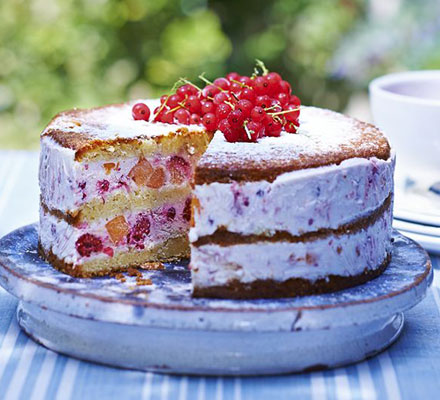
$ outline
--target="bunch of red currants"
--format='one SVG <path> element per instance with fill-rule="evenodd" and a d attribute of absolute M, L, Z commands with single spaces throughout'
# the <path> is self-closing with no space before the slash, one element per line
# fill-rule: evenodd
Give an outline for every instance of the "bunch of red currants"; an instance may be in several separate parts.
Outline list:
<path fill-rule="evenodd" d="M 181 86 L 173 94 L 161 96 L 161 105 L 154 110 L 154 121 L 173 124 L 190 124 L 203 125 L 207 130 L 212 131 L 221 130 L 228 142 L 254 142 L 265 136 L 279 137 L 283 130 L 290 133 L 296 133 L 299 126 L 300 100 L 297 96 L 293 95 L 290 84 L 277 73 L 267 71 L 263 64 L 263 70 L 261 75 L 256 73 L 251 76 L 240 76 L 237 72 L 232 72 L 211 82 L 200 76 L 208 84 L 202 89 L 184 79 Z M 146 105 L 141 102 L 133 106 L 132 114 L 134 119 L 149 119 L 150 111 Z"/>

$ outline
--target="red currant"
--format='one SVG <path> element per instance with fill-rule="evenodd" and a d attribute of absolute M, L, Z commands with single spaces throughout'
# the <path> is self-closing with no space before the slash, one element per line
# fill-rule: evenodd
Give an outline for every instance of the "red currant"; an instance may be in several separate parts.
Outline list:
<path fill-rule="evenodd" d="M 257 96 L 255 103 L 256 105 L 261 107 L 264 108 L 269 108 L 271 104 L 271 99 L 268 95 Z"/>
<path fill-rule="evenodd" d="M 299 98 L 295 95 L 291 95 L 290 98 L 289 102 L 297 107 L 299 107 L 301 104 L 301 102 Z"/>
<path fill-rule="evenodd" d="M 249 88 L 244 88 L 240 94 L 240 99 L 248 100 L 252 102 L 255 102 L 256 96 L 255 92 L 253 89 Z"/>
<path fill-rule="evenodd" d="M 230 87 L 230 91 L 233 93 L 237 94 L 241 92 L 242 88 L 242 87 L 239 83 L 235 82 L 232 82 L 231 86 Z"/>
<path fill-rule="evenodd" d="M 241 76 L 238 80 L 242 85 L 249 86 L 247 87 L 252 88 L 254 85 L 254 81 L 250 78 L 247 76 Z"/>
<path fill-rule="evenodd" d="M 300 112 L 297 106 L 293 104 L 290 103 L 283 107 L 285 111 L 290 111 L 290 112 L 283 114 L 286 120 L 292 122 L 296 121 L 298 119 Z"/>
<path fill-rule="evenodd" d="M 202 91 L 203 96 L 206 98 L 214 98 L 215 95 L 220 92 L 220 89 L 214 85 L 207 85 Z"/>
<path fill-rule="evenodd" d="M 148 106 L 146 104 L 142 103 L 136 103 L 132 108 L 132 117 L 136 120 L 143 120 L 148 121 L 150 116 L 150 110 Z"/>
<path fill-rule="evenodd" d="M 215 109 L 216 107 L 212 101 L 203 99 L 202 101 L 201 99 L 201 110 L 202 114 L 211 113 L 215 112 Z"/>
<path fill-rule="evenodd" d="M 215 115 L 212 113 L 208 113 L 204 115 L 202 119 L 202 122 L 206 129 L 210 131 L 215 131 L 217 128 L 217 123 Z"/>
<path fill-rule="evenodd" d="M 192 115 L 191 113 L 190 120 L 190 124 L 198 125 L 201 124 L 201 118 L 199 114 L 193 113 Z"/>
<path fill-rule="evenodd" d="M 230 88 L 231 84 L 229 80 L 225 78 L 221 77 L 214 80 L 214 84 L 215 86 L 224 90 L 228 90 Z"/>
<path fill-rule="evenodd" d="M 281 122 L 280 121 L 276 119 L 272 119 L 272 121 L 267 124 L 265 134 L 266 132 L 266 136 L 279 137 L 281 133 L 283 127 Z"/>
<path fill-rule="evenodd" d="M 199 95 L 201 91 L 198 88 L 191 84 L 188 84 L 189 87 L 188 90 L 190 93 L 190 94 L 195 95 Z"/>
<path fill-rule="evenodd" d="M 245 119 L 249 117 L 253 108 L 253 103 L 248 100 L 243 99 L 237 102 L 236 109 L 240 110 L 242 112 L 243 116 Z"/>
<path fill-rule="evenodd" d="M 163 115 L 168 109 L 167 107 L 163 107 L 163 108 L 159 114 L 160 107 L 156 107 L 153 113 L 154 117 L 153 121 L 155 122 L 160 121 L 160 123 Z"/>
<path fill-rule="evenodd" d="M 296 133 L 297 131 L 297 127 L 299 124 L 297 120 L 293 122 L 287 122 L 284 127 L 284 130 L 289 133 Z"/>
<path fill-rule="evenodd" d="M 236 72 L 231 72 L 226 75 L 226 78 L 230 81 L 234 81 L 232 80 L 238 81 L 238 80 L 240 77 L 240 75 Z"/>
<path fill-rule="evenodd" d="M 241 129 L 232 129 L 232 128 L 224 132 L 223 131 L 226 140 L 229 142 L 236 142 L 240 141 L 242 136 L 242 132 Z"/>
<path fill-rule="evenodd" d="M 229 132 L 227 131 L 231 130 L 231 126 L 228 121 L 227 119 L 222 119 L 218 124 L 218 130 L 219 130 L 224 133 Z"/>
<path fill-rule="evenodd" d="M 160 121 L 164 123 L 172 124 L 174 121 L 174 112 L 171 112 L 167 110 L 163 110 L 159 115 L 160 115 Z"/>
<path fill-rule="evenodd" d="M 188 109 L 190 113 L 200 113 L 201 111 L 201 104 L 199 98 L 195 95 L 190 95 L 185 102 L 185 105 L 187 109 Z"/>
<path fill-rule="evenodd" d="M 244 118 L 242 112 L 239 110 L 233 110 L 228 116 L 228 121 L 233 129 L 241 126 L 243 122 Z"/>
<path fill-rule="evenodd" d="M 282 81 L 282 79 L 280 75 L 278 73 L 274 72 L 271 72 L 266 75 L 266 80 L 270 83 L 268 84 L 274 83 L 278 83 Z"/>
<path fill-rule="evenodd" d="M 182 99 L 192 94 L 193 94 L 192 86 L 188 84 L 182 86 L 177 89 L 176 93 L 181 96 Z"/>
<path fill-rule="evenodd" d="M 286 81 L 282 80 L 283 81 L 279 82 L 279 88 L 280 92 L 285 93 L 290 96 L 292 91 L 290 84 Z"/>
<path fill-rule="evenodd" d="M 189 83 L 179 87 L 175 93 L 169 96 L 165 95 L 160 98 L 161 108 L 156 108 L 154 112 L 154 120 L 166 123 L 192 124 L 203 125 L 209 131 L 221 130 L 228 141 L 254 142 L 264 136 L 280 136 L 283 126 L 289 132 L 296 132 L 299 125 L 300 101 L 298 97 L 292 94 L 291 85 L 275 72 L 271 72 L 263 76 L 252 77 L 242 76 L 235 72 L 231 72 L 224 77 L 218 78 L 201 90 Z M 149 120 L 149 108 L 148 116 L 135 114 L 134 106 L 132 112 L 134 118 Z M 147 105 L 137 105 L 140 111 Z"/>
<path fill-rule="evenodd" d="M 288 103 L 289 103 L 289 95 L 286 93 L 280 92 L 282 93 L 278 93 L 275 98 L 279 101 L 279 103 L 283 106 Z"/>
<path fill-rule="evenodd" d="M 180 95 L 176 94 L 172 94 L 168 99 L 167 104 L 171 109 L 176 108 L 183 99 Z"/>
<path fill-rule="evenodd" d="M 256 122 L 261 122 L 265 119 L 266 115 L 266 113 L 262 107 L 257 106 L 253 108 L 250 115 L 252 120 Z"/>
<path fill-rule="evenodd" d="M 272 124 L 273 119 L 272 116 L 266 113 L 263 120 L 260 122 L 267 127 L 271 122 Z"/>
<path fill-rule="evenodd" d="M 190 114 L 188 110 L 181 108 L 177 110 L 176 110 L 174 114 L 174 116 L 176 120 L 178 123 L 188 125 L 190 120 Z"/>
<path fill-rule="evenodd" d="M 217 108 L 215 113 L 217 120 L 224 120 L 229 115 L 232 110 L 232 109 L 228 104 L 224 103 L 220 104 L 219 104 Z"/>
<path fill-rule="evenodd" d="M 256 142 L 260 137 L 264 136 L 264 126 L 260 123 L 254 121 L 250 121 L 247 125 L 247 129 L 250 134 L 250 139 L 248 135 L 248 140 L 252 142 Z"/>
<path fill-rule="evenodd" d="M 219 92 L 221 93 L 217 93 L 214 97 L 214 101 L 213 99 L 214 104 L 218 105 L 224 103 L 224 102 L 229 100 L 229 95 L 225 92 Z"/>
<path fill-rule="evenodd" d="M 264 95 L 268 95 L 270 92 L 269 88 L 269 84 L 266 78 L 267 77 L 259 76 L 255 78 L 254 83 L 254 89 L 257 95 L 261 96 Z"/>
<path fill-rule="evenodd" d="M 278 100 L 274 99 L 272 99 L 270 103 L 270 106 L 271 112 L 279 112 L 283 110 L 283 108 Z"/>
<path fill-rule="evenodd" d="M 268 85 L 268 94 L 271 96 L 276 96 L 280 91 L 280 87 L 279 82 L 269 82 Z"/>

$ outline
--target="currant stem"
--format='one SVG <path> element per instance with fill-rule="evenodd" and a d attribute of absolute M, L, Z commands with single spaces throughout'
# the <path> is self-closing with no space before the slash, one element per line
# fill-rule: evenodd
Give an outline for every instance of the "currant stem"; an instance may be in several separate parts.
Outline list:
<path fill-rule="evenodd" d="M 160 106 L 157 112 L 157 113 L 154 114 L 154 118 L 156 118 L 164 108 L 165 107 L 170 96 L 173 93 L 180 87 L 186 84 L 190 85 L 194 87 L 199 91 L 201 92 L 203 90 L 190 81 L 185 77 L 180 77 L 174 84 L 169 93 L 166 100 Z M 168 110 L 166 114 L 176 110 L 181 107 L 177 107 L 172 110 Z M 182 108 L 186 107 L 182 104 L 184 103 L 179 103 Z"/>
<path fill-rule="evenodd" d="M 206 73 L 203 73 L 197 77 L 200 79 L 204 82 L 209 85 L 212 85 L 219 89 L 222 92 L 226 92 L 228 91 L 216 85 L 212 82 L 207 79 L 204 75 Z"/>
<path fill-rule="evenodd" d="M 268 74 L 269 72 L 269 71 L 265 65 L 264 62 L 258 59 L 256 59 L 256 68 L 258 68 L 259 67 L 262 71 L 263 76 Z"/>
<path fill-rule="evenodd" d="M 166 105 L 167 102 L 171 94 L 174 93 L 177 89 L 177 88 L 181 86 L 180 83 L 184 78 L 179 78 L 179 80 L 175 82 L 168 95 L 166 99 L 160 106 L 157 112 L 157 113 L 154 114 L 154 119 L 159 115 Z M 168 112 L 167 113 L 168 115 Z"/>
<path fill-rule="evenodd" d="M 236 80 L 232 79 L 231 81 L 238 84 L 242 87 L 245 87 L 251 89 L 253 88 L 251 87 L 250 86 Z"/>
<path fill-rule="evenodd" d="M 184 83 L 185 84 L 187 84 L 194 87 L 195 88 L 199 91 L 201 92 L 203 90 L 196 85 L 187 79 L 185 78 L 180 78 L 180 81 Z"/>
<path fill-rule="evenodd" d="M 233 92 L 231 92 L 231 94 L 235 99 L 238 103 L 239 99 L 237 95 Z"/>
<path fill-rule="evenodd" d="M 244 128 L 246 133 L 249 140 L 251 140 L 251 134 L 248 127 L 247 126 L 248 121 L 244 121 Z"/>
<path fill-rule="evenodd" d="M 159 115 L 166 105 L 166 104 L 168 100 L 169 96 L 168 96 L 166 100 L 161 104 L 158 110 L 154 115 L 153 121 L 158 115 Z"/>
<path fill-rule="evenodd" d="M 269 115 L 274 116 L 285 114 L 286 114 L 300 110 L 300 108 L 296 108 L 291 110 L 286 110 L 278 112 L 272 113 L 268 113 Z"/>
<path fill-rule="evenodd" d="M 276 106 L 270 106 L 272 107 L 268 107 L 264 109 L 266 112 L 268 111 L 276 108 Z"/>
<path fill-rule="evenodd" d="M 209 81 L 206 77 L 205 79 L 204 73 L 205 74 L 204 72 L 197 77 L 204 82 L 209 85 L 213 85 L 213 82 Z"/>
<path fill-rule="evenodd" d="M 180 105 L 180 102 L 179 105 L 174 108 L 167 111 L 166 114 L 168 114 L 176 111 L 181 108 L 185 108 L 184 107 Z"/>

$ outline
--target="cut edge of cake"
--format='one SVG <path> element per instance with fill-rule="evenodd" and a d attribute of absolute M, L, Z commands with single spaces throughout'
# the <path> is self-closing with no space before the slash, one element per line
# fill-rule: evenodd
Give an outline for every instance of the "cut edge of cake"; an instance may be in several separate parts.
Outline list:
<path fill-rule="evenodd" d="M 126 104 L 60 113 L 43 132 L 41 138 L 40 185 L 41 189 L 40 222 L 40 253 L 57 268 L 72 275 L 84 277 L 98 276 L 148 262 L 165 261 L 190 256 L 187 234 L 190 218 L 191 183 L 195 164 L 205 150 L 213 134 L 198 127 L 184 127 L 140 121 L 133 121 L 131 115 L 131 103 Z"/>
<path fill-rule="evenodd" d="M 86 110 L 75 110 L 58 114 L 43 132 L 41 169 L 48 165 L 45 152 L 51 146 L 69 159 L 58 168 L 68 174 L 63 177 L 76 179 L 69 192 L 54 172 L 40 173 L 40 184 L 42 189 L 41 218 L 45 233 L 40 233 L 40 254 L 61 271 L 80 277 L 98 276 L 155 261 L 170 261 L 189 256 L 190 249 L 187 234 L 190 218 L 191 264 L 194 297 L 245 298 L 282 297 L 332 291 L 362 283 L 380 274 L 389 261 L 389 241 L 391 233 L 394 156 L 386 139 L 375 126 L 326 110 L 303 106 L 301 127 L 298 134 L 282 134 L 280 138 L 263 138 L 260 143 L 226 143 L 220 132 L 214 134 L 198 128 L 132 121 L 128 111 L 133 102 Z M 270 192 L 296 190 L 299 197 L 304 181 L 330 180 L 335 173 L 341 179 L 355 179 L 357 173 L 361 178 L 360 189 L 365 191 L 371 178 L 373 197 L 344 214 L 328 220 L 328 226 L 321 226 L 314 220 L 317 210 L 307 209 L 297 226 L 293 223 L 280 230 L 274 229 L 273 224 L 248 224 L 252 217 L 241 218 L 240 209 L 246 209 L 255 197 L 258 204 L 254 218 L 257 222 L 263 217 L 257 213 L 265 208 L 259 203 Z M 129 197 L 118 191 L 113 197 L 99 192 L 95 174 L 89 173 L 94 189 L 89 193 L 85 189 L 77 190 L 79 172 L 76 166 L 100 166 L 104 179 L 118 168 L 141 188 L 127 190 Z M 80 258 L 74 255 L 79 233 L 90 228 L 102 229 L 119 217 L 122 241 L 127 240 L 125 251 L 118 251 L 118 240 L 113 240 L 107 228 L 106 242 L 98 245 L 102 257 L 90 257 L 88 244 L 83 251 L 87 256 Z M 182 150 L 190 157 L 191 176 L 166 192 L 165 184 L 151 186 L 142 173 L 152 174 L 158 170 L 159 180 L 166 182 L 173 177 L 159 158 L 179 157 Z M 325 251 L 324 240 L 328 243 L 334 262 L 345 257 L 351 260 L 341 264 L 347 271 L 328 272 L 308 279 L 300 277 L 302 272 L 307 276 L 307 269 L 321 268 L 315 253 Z M 227 205 L 231 197 L 232 209 L 237 215 L 229 216 L 211 232 L 209 227 L 201 229 L 201 214 L 204 207 L 221 209 L 219 201 Z M 174 208 L 173 222 L 177 215 L 173 202 L 179 203 L 181 224 L 154 243 L 147 240 L 150 231 L 167 225 L 169 209 Z M 383 246 L 378 257 L 365 258 L 371 265 L 353 267 L 353 257 L 380 244 L 358 247 L 363 243 L 369 243 L 375 229 Z M 129 212 L 145 213 L 149 216 L 148 230 L 144 228 L 141 247 L 129 248 L 129 238 L 138 220 Z M 247 254 L 254 264 L 263 260 L 261 267 L 281 271 L 288 267 L 296 269 L 299 276 L 264 274 L 262 279 L 254 265 L 233 261 Z M 284 257 L 278 267 L 269 260 L 271 253 Z M 215 203 L 200 195 L 204 191 L 220 196 Z M 336 135 L 326 143 L 319 135 L 327 130 Z M 130 175 L 136 164 L 141 172 L 138 182 Z M 54 244 L 63 234 L 70 236 L 54 250 Z M 285 210 L 286 204 L 276 205 L 276 201 L 265 206 Z M 349 256 L 345 256 L 345 243 L 353 247 Z M 249 230 L 243 233 L 234 231 L 240 224 Z M 241 279 L 248 271 L 255 271 L 255 276 Z M 67 243 L 71 252 L 57 251 Z M 204 224 L 209 224 L 209 216 L 204 216 Z M 95 122 L 92 117 L 96 112 L 100 115 Z M 122 165 L 124 160 L 131 160 L 128 166 Z M 52 194 L 46 195 L 47 188 L 52 188 Z M 269 221 L 277 221 L 276 217 L 268 216 Z M 114 117 L 123 110 L 124 117 Z M 155 153 L 159 159 L 148 158 Z M 347 197 L 352 187 L 347 185 Z M 357 202 L 359 192 L 352 197 Z M 191 191 L 195 194 L 190 205 Z M 356 234 L 365 236 L 355 240 Z"/>

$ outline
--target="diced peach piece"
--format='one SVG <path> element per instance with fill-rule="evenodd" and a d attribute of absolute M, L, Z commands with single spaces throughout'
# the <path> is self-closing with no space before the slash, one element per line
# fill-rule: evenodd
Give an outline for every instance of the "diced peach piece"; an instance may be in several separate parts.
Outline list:
<path fill-rule="evenodd" d="M 163 168 L 159 167 L 154 170 L 149 179 L 147 183 L 147 186 L 151 188 L 157 189 L 163 186 L 165 182 L 165 172 Z"/>
<path fill-rule="evenodd" d="M 128 224 L 125 219 L 125 217 L 121 215 L 116 217 L 111 220 L 105 225 L 111 239 L 113 243 L 118 243 L 122 242 L 129 232 L 130 228 Z"/>
<path fill-rule="evenodd" d="M 131 170 L 128 175 L 129 177 L 133 179 L 135 183 L 139 186 L 143 186 L 148 184 L 149 179 L 153 172 L 153 168 L 149 162 L 145 158 L 140 158 L 138 162 Z"/>
<path fill-rule="evenodd" d="M 113 168 L 114 169 L 116 165 L 116 164 L 112 162 L 108 163 L 104 163 L 103 166 L 105 170 L 107 175 L 109 175 Z"/>

